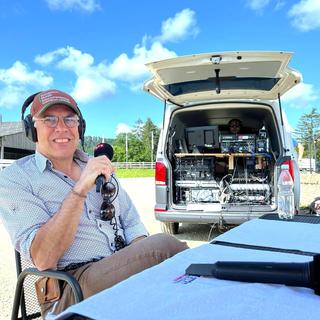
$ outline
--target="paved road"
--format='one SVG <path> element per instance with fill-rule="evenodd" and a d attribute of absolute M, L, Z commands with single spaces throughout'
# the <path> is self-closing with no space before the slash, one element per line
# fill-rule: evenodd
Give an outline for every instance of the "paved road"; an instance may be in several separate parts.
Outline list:
<path fill-rule="evenodd" d="M 155 201 L 154 186 L 154 178 L 141 178 L 137 179 L 122 179 L 121 182 L 122 186 L 125 188 L 133 200 L 137 208 L 143 222 L 146 226 L 151 235 L 160 232 L 161 232 L 160 222 L 156 221 L 154 217 L 154 205 Z M 198 225 L 182 224 L 179 229 L 179 233 L 177 237 L 182 240 L 187 241 L 189 246 L 193 247 L 198 245 L 208 240 L 210 229 L 210 225 Z"/>
<path fill-rule="evenodd" d="M 16 279 L 15 266 L 13 252 L 9 237 L 0 221 L 0 306 L 0 320 L 9 319 L 10 317 L 13 295 Z M 153 210 L 155 201 L 154 188 L 154 178 L 139 178 L 137 179 L 121 179 L 121 184 L 127 191 L 133 200 L 141 216 L 142 220 L 146 226 L 150 234 L 161 232 L 160 223 L 154 219 L 154 215 Z M 187 241 L 188 245 L 191 247 L 197 246 L 207 240 L 211 228 L 207 225 L 182 225 L 178 237 L 179 239 Z"/>

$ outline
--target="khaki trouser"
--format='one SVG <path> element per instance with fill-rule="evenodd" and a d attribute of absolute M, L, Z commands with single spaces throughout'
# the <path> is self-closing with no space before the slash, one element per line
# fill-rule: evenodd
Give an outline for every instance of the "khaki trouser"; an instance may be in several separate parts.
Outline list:
<path fill-rule="evenodd" d="M 136 242 L 97 262 L 87 264 L 75 270 L 69 271 L 78 281 L 83 291 L 84 299 L 114 285 L 119 282 L 126 279 L 132 275 L 160 263 L 175 254 L 188 248 L 187 244 L 178 240 L 174 237 L 166 234 L 156 234 Z M 63 290 L 62 297 L 56 304 L 49 302 L 41 305 L 41 311 L 44 318 L 51 309 L 56 314 L 58 314 L 74 303 L 74 297 L 70 286 L 66 286 Z"/>

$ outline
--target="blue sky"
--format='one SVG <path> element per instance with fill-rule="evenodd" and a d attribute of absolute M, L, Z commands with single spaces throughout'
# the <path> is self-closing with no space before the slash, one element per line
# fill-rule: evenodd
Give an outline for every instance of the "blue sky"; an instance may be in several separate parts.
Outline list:
<path fill-rule="evenodd" d="M 320 46 L 320 0 L 199 0 L 161 1 L 65 0 L 0 0 L 0 112 L 3 121 L 18 121 L 21 117 L 21 106 L 26 97 L 35 92 L 50 88 L 57 88 L 70 93 L 76 98 L 88 125 L 86 134 L 114 138 L 117 133 L 130 130 L 139 118 L 144 122 L 149 116 L 155 124 L 160 125 L 162 120 L 163 104 L 141 90 L 142 84 L 150 76 L 143 63 L 182 55 L 211 52 L 256 50 L 271 51 L 290 51 L 295 53 L 289 65 L 303 74 L 303 82 L 284 97 L 283 103 L 290 124 L 294 129 L 300 116 L 315 107 L 319 110 L 320 94 L 319 58 Z"/>

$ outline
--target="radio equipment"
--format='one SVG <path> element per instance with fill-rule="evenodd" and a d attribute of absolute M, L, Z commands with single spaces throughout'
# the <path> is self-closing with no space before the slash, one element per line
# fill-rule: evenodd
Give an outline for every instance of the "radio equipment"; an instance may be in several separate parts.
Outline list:
<path fill-rule="evenodd" d="M 260 129 L 259 132 L 258 137 L 256 141 L 256 152 L 259 153 L 265 153 L 269 152 L 269 141 L 267 137 L 267 133 L 266 130 L 262 129 Z"/>
<path fill-rule="evenodd" d="M 220 137 L 220 144 L 221 152 L 224 153 L 254 153 L 256 149 L 256 135 L 254 134 L 221 134 Z"/>

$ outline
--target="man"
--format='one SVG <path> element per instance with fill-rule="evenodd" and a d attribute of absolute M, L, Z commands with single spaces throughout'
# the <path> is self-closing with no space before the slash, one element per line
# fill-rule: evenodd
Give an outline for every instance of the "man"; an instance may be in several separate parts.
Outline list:
<path fill-rule="evenodd" d="M 320 199 L 319 199 L 315 201 L 315 210 L 317 215 L 320 215 Z"/>
<path fill-rule="evenodd" d="M 230 133 L 235 134 L 236 134 L 240 133 L 241 129 L 241 121 L 238 119 L 233 119 L 229 121 L 228 125 Z"/>
<path fill-rule="evenodd" d="M 115 210 L 114 215 L 108 220 L 100 218 L 103 200 L 103 196 L 95 188 L 96 178 L 102 174 L 107 182 L 114 171 L 111 161 L 104 155 L 89 159 L 85 153 L 77 149 L 79 134 L 83 136 L 84 122 L 80 111 L 74 99 L 66 93 L 56 90 L 48 90 L 39 93 L 34 97 L 29 118 L 36 136 L 36 154 L 18 160 L 11 166 L 2 171 L 0 175 L 0 216 L 9 233 L 15 248 L 40 270 L 51 269 L 65 270 L 73 274 L 78 280 L 86 298 L 127 278 L 132 275 L 156 264 L 187 248 L 186 244 L 164 234 L 147 237 L 148 233 L 141 221 L 137 212 L 127 193 L 119 186 L 119 194 L 112 204 Z M 42 314 L 46 315 L 50 310 L 56 314 L 62 311 L 74 301 L 68 286 L 64 289 L 58 302 L 48 301 L 41 305 Z M 123 241 L 124 248 L 118 251 L 117 240 L 119 236 Z"/>
<path fill-rule="evenodd" d="M 320 197 L 316 197 L 311 203 L 309 207 L 310 211 L 310 214 L 316 214 L 314 215 L 320 216 Z"/>

